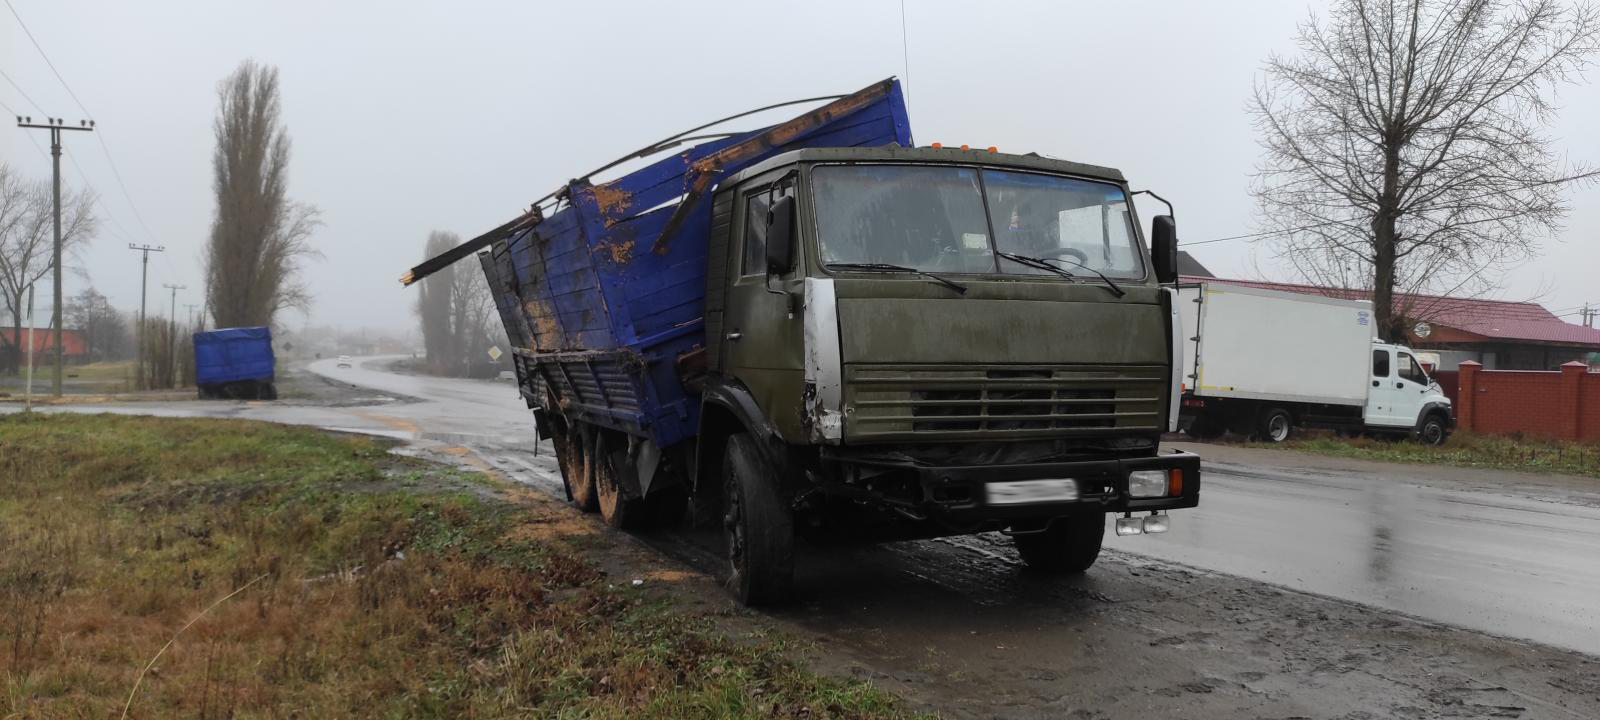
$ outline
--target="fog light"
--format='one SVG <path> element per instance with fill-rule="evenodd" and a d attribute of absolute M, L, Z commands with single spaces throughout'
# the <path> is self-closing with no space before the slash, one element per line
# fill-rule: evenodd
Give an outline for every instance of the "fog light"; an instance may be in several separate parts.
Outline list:
<path fill-rule="evenodd" d="M 1169 516 L 1161 513 L 1153 513 L 1142 520 L 1142 529 L 1144 533 L 1151 534 L 1155 534 L 1167 532 L 1170 526 Z"/>
<path fill-rule="evenodd" d="M 1168 473 L 1164 470 L 1137 470 L 1129 473 L 1128 480 L 1128 488 L 1130 496 L 1137 498 L 1153 498 L 1166 497 L 1168 490 Z"/>
<path fill-rule="evenodd" d="M 1116 519 L 1116 535 L 1121 536 L 1136 535 L 1143 533 L 1143 522 L 1141 518 L 1126 517 Z"/>

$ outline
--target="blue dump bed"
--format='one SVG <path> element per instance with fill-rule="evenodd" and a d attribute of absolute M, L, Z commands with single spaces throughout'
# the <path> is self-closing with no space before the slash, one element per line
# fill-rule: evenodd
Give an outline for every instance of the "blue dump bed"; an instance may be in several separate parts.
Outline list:
<path fill-rule="evenodd" d="M 478 254 L 510 339 L 521 390 L 531 406 L 555 402 L 570 417 L 645 437 L 664 448 L 693 436 L 698 425 L 699 399 L 682 381 L 678 361 L 706 346 L 703 316 L 713 186 L 724 177 L 788 150 L 815 147 L 911 146 L 911 137 L 900 88 L 889 79 L 787 122 L 692 147 L 600 186 L 579 179 L 558 192 L 556 209 L 546 217 L 537 212 Z"/>
<path fill-rule="evenodd" d="M 274 378 L 275 364 L 270 331 L 268 327 L 246 327 L 193 333 L 193 342 L 195 355 L 196 383 L 200 385 L 216 385 L 245 381 L 271 382 Z"/>

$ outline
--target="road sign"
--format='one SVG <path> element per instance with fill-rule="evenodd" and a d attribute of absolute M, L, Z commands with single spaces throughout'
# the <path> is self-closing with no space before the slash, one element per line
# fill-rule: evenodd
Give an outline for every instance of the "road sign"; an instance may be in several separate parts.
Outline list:
<path fill-rule="evenodd" d="M 491 346 L 487 352 L 492 361 L 498 361 L 503 354 L 503 352 L 496 346 Z"/>

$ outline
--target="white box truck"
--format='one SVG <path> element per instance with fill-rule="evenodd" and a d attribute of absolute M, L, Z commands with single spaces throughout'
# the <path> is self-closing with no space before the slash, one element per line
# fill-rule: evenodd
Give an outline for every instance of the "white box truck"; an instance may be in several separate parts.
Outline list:
<path fill-rule="evenodd" d="M 1442 444 L 1454 427 L 1452 405 L 1409 348 L 1378 341 L 1369 302 L 1286 292 L 1218 282 L 1202 282 L 1179 287 L 1179 306 L 1187 336 L 1180 424 L 1195 438 L 1215 437 L 1226 431 L 1271 442 L 1286 441 L 1298 427 L 1324 427 L 1351 433 L 1405 434 L 1428 444 Z"/>

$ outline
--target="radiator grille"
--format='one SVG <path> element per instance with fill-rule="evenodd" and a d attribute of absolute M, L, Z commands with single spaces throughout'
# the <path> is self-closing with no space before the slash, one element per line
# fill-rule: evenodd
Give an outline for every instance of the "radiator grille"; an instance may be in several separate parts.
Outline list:
<path fill-rule="evenodd" d="M 935 437 L 1033 437 L 1066 435 L 1088 430 L 1160 430 L 1162 396 L 1165 389 L 1165 369 L 1157 366 L 908 366 L 858 365 L 846 369 L 847 436 L 853 439 L 931 439 Z"/>

